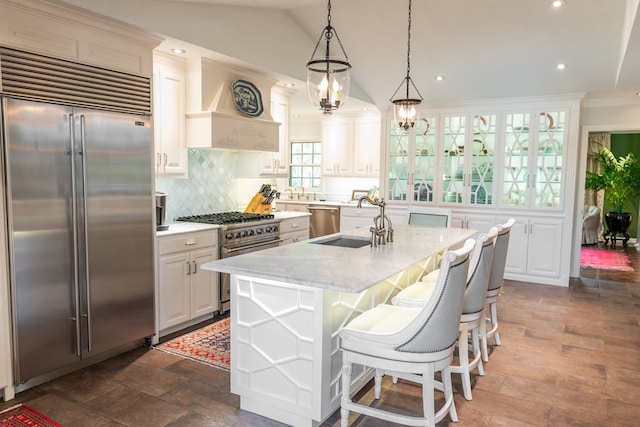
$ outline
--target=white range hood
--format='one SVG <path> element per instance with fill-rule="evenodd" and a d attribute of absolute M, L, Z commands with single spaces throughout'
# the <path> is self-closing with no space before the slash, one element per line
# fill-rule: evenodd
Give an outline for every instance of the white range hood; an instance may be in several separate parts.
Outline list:
<path fill-rule="evenodd" d="M 253 72 L 235 68 L 204 58 L 188 59 L 187 75 L 186 118 L 187 146 L 191 148 L 215 148 L 233 150 L 248 150 L 277 152 L 279 148 L 279 123 L 274 121 L 271 116 L 271 90 L 277 81 Z M 255 117 L 247 117 L 236 108 L 233 100 L 231 86 L 235 80 L 243 80 L 251 83 L 259 92 L 262 100 L 263 112 Z"/>

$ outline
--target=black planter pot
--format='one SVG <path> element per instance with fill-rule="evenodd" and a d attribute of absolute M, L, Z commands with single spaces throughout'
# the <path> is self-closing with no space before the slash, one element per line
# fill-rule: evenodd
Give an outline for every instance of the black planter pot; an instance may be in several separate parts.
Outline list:
<path fill-rule="evenodd" d="M 609 239 L 611 239 L 611 245 L 615 246 L 617 240 L 623 240 L 623 247 L 627 247 L 627 243 L 630 238 L 629 234 L 627 232 L 632 220 L 632 215 L 627 212 L 622 213 L 612 212 L 607 212 L 605 215 L 605 220 L 608 231 L 604 234 L 605 244 L 608 244 Z M 624 237 L 616 237 L 621 234 Z"/>

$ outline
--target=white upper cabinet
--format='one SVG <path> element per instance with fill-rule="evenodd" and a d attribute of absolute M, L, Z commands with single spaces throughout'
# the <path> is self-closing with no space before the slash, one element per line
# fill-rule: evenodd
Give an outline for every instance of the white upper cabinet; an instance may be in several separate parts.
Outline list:
<path fill-rule="evenodd" d="M 378 177 L 380 170 L 380 115 L 367 115 L 359 117 L 331 117 L 324 120 L 322 128 L 322 176 L 361 176 Z"/>
<path fill-rule="evenodd" d="M 9 47 L 91 65 L 148 77 L 152 76 L 152 50 L 163 40 L 158 37 L 133 26 L 110 19 L 102 19 L 95 14 L 72 6 L 65 6 L 63 2 L 56 2 L 36 0 L 22 0 L 20 1 L 0 1 L 0 44 Z"/>
<path fill-rule="evenodd" d="M 288 176 L 288 172 L 290 153 L 290 131 L 289 127 L 290 119 L 290 97 L 292 93 L 281 88 L 273 88 L 271 94 L 271 115 L 274 121 L 280 123 L 278 137 L 278 152 L 264 152 L 260 153 L 261 174 L 284 176 Z"/>
<path fill-rule="evenodd" d="M 353 161 L 353 171 L 354 175 L 365 176 L 379 176 L 380 170 L 380 144 L 381 120 L 379 116 L 369 116 L 356 119 L 354 124 Z"/>
<path fill-rule="evenodd" d="M 353 144 L 353 120 L 331 117 L 324 121 L 322 132 L 322 176 L 337 176 L 342 175 L 347 176 L 352 174 Z"/>
<path fill-rule="evenodd" d="M 158 53 L 154 53 L 154 109 L 153 118 L 156 174 L 160 176 L 186 177 L 187 171 L 186 126 L 186 113 L 185 109 L 186 95 L 186 64 L 182 60 Z"/>

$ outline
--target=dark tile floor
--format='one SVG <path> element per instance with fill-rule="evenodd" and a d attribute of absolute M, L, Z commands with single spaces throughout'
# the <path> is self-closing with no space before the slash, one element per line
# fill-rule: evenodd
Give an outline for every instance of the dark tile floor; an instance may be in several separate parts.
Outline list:
<path fill-rule="evenodd" d="M 455 380 L 459 426 L 637 426 L 640 413 L 640 257 L 634 247 L 627 248 L 636 272 L 632 275 L 603 271 L 583 271 L 584 278 L 573 280 L 568 288 L 506 281 L 499 305 L 502 345 L 494 347 L 483 377 L 473 376 L 473 401 L 465 401 L 460 392 L 460 381 Z M 239 410 L 239 399 L 229 392 L 229 373 L 152 349 L 138 349 L 18 394 L 13 401 L 0 403 L 0 409 L 24 402 L 68 427 L 109 426 L 278 426 L 282 424 Z M 415 413 L 421 408 L 419 387 L 403 381 L 394 386 L 386 376 L 380 406 L 394 406 L 395 410 Z M 352 426 L 388 426 L 389 423 L 353 414 Z M 323 426 L 339 426 L 339 414 L 335 413 Z M 363 401 L 372 401 L 372 390 L 368 388 L 361 393 Z M 445 420 L 438 425 L 456 425 Z"/>

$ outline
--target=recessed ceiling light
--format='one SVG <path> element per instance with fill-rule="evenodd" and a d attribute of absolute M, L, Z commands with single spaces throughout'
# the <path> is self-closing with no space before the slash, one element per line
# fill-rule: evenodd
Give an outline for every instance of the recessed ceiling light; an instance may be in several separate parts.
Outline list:
<path fill-rule="evenodd" d="M 636 96 L 640 96 L 640 92 L 636 92 L 635 94 Z"/>
<path fill-rule="evenodd" d="M 555 8 L 558 8 L 564 5 L 565 3 L 565 1 L 563 0 L 555 0 L 551 2 L 551 6 Z"/>
<path fill-rule="evenodd" d="M 562 70 L 566 69 L 567 65 L 563 63 L 558 63 L 556 66 L 556 67 L 558 70 Z"/>
<path fill-rule="evenodd" d="M 436 77 L 435 75 L 435 80 L 438 81 L 442 81 L 446 78 L 442 75 L 437 75 Z"/>
<path fill-rule="evenodd" d="M 293 83 L 287 82 L 289 83 L 284 83 L 284 86 L 287 87 L 295 87 L 295 84 Z"/>
<path fill-rule="evenodd" d="M 179 48 L 173 48 L 175 49 L 171 49 L 171 52 L 175 54 L 182 54 L 186 53 L 186 50 Z"/>

